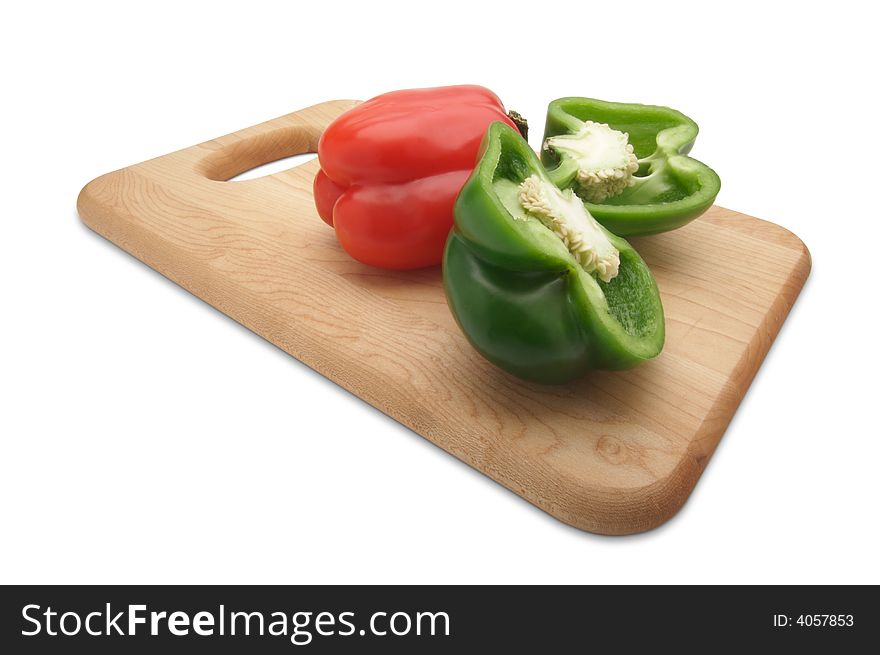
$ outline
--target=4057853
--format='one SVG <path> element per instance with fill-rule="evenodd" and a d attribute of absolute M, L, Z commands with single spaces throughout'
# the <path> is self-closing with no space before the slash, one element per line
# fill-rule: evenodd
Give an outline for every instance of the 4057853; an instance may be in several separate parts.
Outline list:
<path fill-rule="evenodd" d="M 852 627 L 854 624 L 854 616 L 851 614 L 801 614 L 796 617 L 783 614 L 775 614 L 773 618 L 773 627 Z"/>

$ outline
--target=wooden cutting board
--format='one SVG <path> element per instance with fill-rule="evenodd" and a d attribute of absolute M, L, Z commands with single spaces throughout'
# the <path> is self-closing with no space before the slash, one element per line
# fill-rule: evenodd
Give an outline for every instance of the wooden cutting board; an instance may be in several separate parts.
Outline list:
<path fill-rule="evenodd" d="M 487 363 L 471 348 L 455 324 L 444 299 L 439 268 L 408 272 L 381 271 L 349 259 L 314 210 L 311 192 L 317 161 L 274 175 L 243 182 L 224 181 L 258 165 L 302 152 L 315 152 L 322 128 L 356 101 L 331 101 L 100 177 L 83 188 L 78 200 L 79 215 L 89 227 L 325 376 L 562 521 L 588 531 L 618 535 L 643 531 L 665 522 L 682 506 L 706 465 L 804 283 L 810 268 L 810 253 L 795 235 L 776 225 L 718 207 L 683 229 L 662 235 L 631 240 L 655 273 L 666 311 L 667 341 L 662 355 L 639 368 L 623 373 L 598 373 L 566 386 L 548 387 L 519 381 Z"/>

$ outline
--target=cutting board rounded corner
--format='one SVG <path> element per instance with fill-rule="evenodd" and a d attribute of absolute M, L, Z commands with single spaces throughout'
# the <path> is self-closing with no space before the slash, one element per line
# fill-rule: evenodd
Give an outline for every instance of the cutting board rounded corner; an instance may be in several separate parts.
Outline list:
<path fill-rule="evenodd" d="M 577 529 L 606 536 L 623 536 L 641 533 L 660 527 L 676 515 L 685 504 L 702 473 L 703 467 L 697 459 L 686 457 L 665 476 L 642 485 L 613 487 L 598 487 L 580 484 L 572 479 L 555 487 L 552 502 L 539 501 L 534 503 L 555 518 Z"/>

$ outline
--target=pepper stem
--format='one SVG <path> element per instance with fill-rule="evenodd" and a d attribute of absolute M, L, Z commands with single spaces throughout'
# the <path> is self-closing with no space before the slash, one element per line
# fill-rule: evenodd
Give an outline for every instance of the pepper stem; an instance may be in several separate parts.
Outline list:
<path fill-rule="evenodd" d="M 513 110 L 507 112 L 508 118 L 513 122 L 524 140 L 528 141 L 528 123 L 527 119 L 517 112 Z"/>

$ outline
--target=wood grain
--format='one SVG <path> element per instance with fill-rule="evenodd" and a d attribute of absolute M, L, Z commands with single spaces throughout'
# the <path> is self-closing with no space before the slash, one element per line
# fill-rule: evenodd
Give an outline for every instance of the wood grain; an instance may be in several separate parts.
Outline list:
<path fill-rule="evenodd" d="M 444 299 L 439 268 L 400 273 L 369 268 L 349 259 L 313 208 L 311 185 L 318 162 L 247 182 L 224 181 L 259 164 L 302 152 L 314 152 L 322 129 L 355 101 L 331 101 L 95 179 L 81 191 L 78 213 L 89 227 L 314 369 L 562 521 L 593 533 L 624 534 L 651 529 L 671 517 L 686 500 L 718 443 L 810 271 L 810 256 L 801 240 L 781 227 L 718 207 L 682 230 L 632 241 L 657 276 L 667 317 L 667 343 L 662 356 L 630 372 L 596 374 L 560 388 L 520 382 L 487 363 L 472 350 L 453 322 Z"/>

